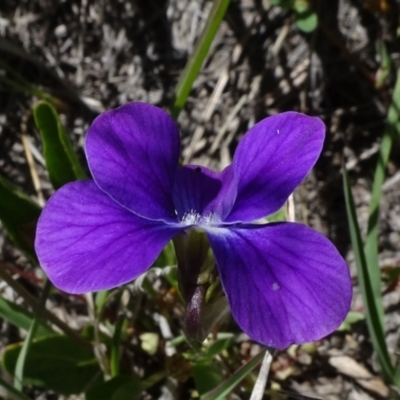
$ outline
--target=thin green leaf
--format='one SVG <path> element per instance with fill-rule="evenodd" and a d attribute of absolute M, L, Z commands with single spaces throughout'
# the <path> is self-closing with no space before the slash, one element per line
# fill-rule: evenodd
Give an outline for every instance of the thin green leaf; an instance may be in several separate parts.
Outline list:
<path fill-rule="evenodd" d="M 201 397 L 201 400 L 222 400 L 256 367 L 263 358 L 266 351 L 264 348 L 261 352 L 245 365 L 240 368 L 229 378 L 223 382 L 214 389 Z"/>
<path fill-rule="evenodd" d="M 36 223 L 41 211 L 41 207 L 33 201 L 18 188 L 9 182 L 4 178 L 0 176 L 0 219 L 3 225 L 10 237 L 18 247 L 26 253 L 32 260 L 36 260 L 36 256 L 34 250 L 34 235 L 36 227 Z"/>
<path fill-rule="evenodd" d="M 34 315 L 26 309 L 26 308 L 0 297 L 0 318 L 10 323 L 23 330 L 28 331 L 31 325 L 34 318 Z M 38 328 L 36 337 L 43 336 L 55 333 L 52 329 L 42 323 Z"/>
<path fill-rule="evenodd" d="M 111 354 L 110 365 L 111 376 L 116 377 L 119 373 L 119 365 L 120 345 L 123 325 L 125 320 L 125 316 L 121 313 L 116 320 L 114 334 L 112 340 Z"/>
<path fill-rule="evenodd" d="M 44 156 L 52 185 L 56 189 L 69 182 L 81 179 L 85 179 L 86 175 L 81 166 L 75 152 L 55 109 L 50 103 L 44 102 L 40 102 L 33 108 L 33 113 L 36 125 L 40 132 L 42 139 Z"/>
<path fill-rule="evenodd" d="M 393 381 L 393 369 L 387 349 L 385 341 L 384 331 L 384 327 L 378 311 L 378 307 L 383 305 L 376 302 L 374 295 L 373 284 L 374 276 L 371 275 L 367 265 L 366 256 L 363 249 L 363 245 L 360 231 L 357 219 L 354 202 L 345 166 L 343 166 L 343 182 L 346 205 L 350 234 L 357 267 L 360 286 L 365 306 L 366 319 L 373 346 L 378 356 L 384 378 L 389 381 Z"/>
<path fill-rule="evenodd" d="M 189 60 L 184 70 L 181 75 L 175 91 L 175 98 L 174 103 L 170 109 L 170 112 L 173 118 L 177 118 L 186 101 L 195 80 L 201 68 L 206 57 L 212 42 L 217 32 L 231 0 L 214 0 L 214 3 L 209 15 L 203 31 L 197 42 L 192 55 Z"/>
<path fill-rule="evenodd" d="M 12 288 L 34 311 L 37 311 L 40 307 L 39 303 L 36 298 L 21 285 L 18 281 L 13 279 L 4 266 L 0 260 L 0 278 L 6 282 L 8 286 Z M 92 347 L 91 343 L 86 340 L 79 334 L 71 328 L 68 325 L 46 309 L 43 309 L 43 315 L 44 319 L 50 323 L 55 325 L 63 332 L 71 338 L 77 344 L 82 347 L 91 349 Z"/>
<path fill-rule="evenodd" d="M 18 390 L 22 390 L 22 385 L 24 373 L 24 368 L 26 360 L 27 355 L 33 339 L 35 337 L 40 321 L 42 312 L 45 307 L 46 302 L 52 286 L 48 279 L 45 284 L 44 289 L 40 301 L 36 316 L 33 320 L 20 352 L 19 353 L 15 368 L 14 377 L 14 387 Z"/>
<path fill-rule="evenodd" d="M 9 398 L 15 400 L 32 400 L 25 395 L 25 394 L 20 391 L 16 389 L 0 376 L 0 386 L 2 386 L 9 394 Z"/>
<path fill-rule="evenodd" d="M 380 325 L 383 325 L 384 313 L 382 304 L 381 285 L 381 276 L 379 267 L 378 252 L 378 230 L 379 208 L 382 191 L 382 185 L 384 181 L 386 168 L 392 146 L 393 140 L 399 133 L 398 129 L 400 100 L 400 69 L 397 74 L 397 78 L 392 97 L 392 103 L 388 111 L 386 125 L 380 148 L 373 184 L 370 207 L 367 234 L 365 245 L 365 256 L 367 263 L 368 273 L 371 280 L 371 287 L 376 305 L 375 308 L 377 309 Z"/>

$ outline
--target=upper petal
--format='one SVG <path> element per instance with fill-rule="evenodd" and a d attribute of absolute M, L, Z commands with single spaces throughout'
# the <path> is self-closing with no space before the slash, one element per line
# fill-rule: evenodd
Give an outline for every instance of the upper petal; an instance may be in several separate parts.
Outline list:
<path fill-rule="evenodd" d="M 226 220 L 227 222 L 244 221 L 250 222 L 276 212 L 284 203 L 288 197 L 306 176 L 317 160 L 321 151 L 325 135 L 325 126 L 320 119 L 293 112 L 286 112 L 265 119 L 253 126 L 240 142 L 236 150 L 232 164 L 237 185 L 237 198 L 232 210 Z"/>
<path fill-rule="evenodd" d="M 178 163 L 180 147 L 179 131 L 176 125 L 169 115 L 159 108 L 145 103 L 129 103 L 114 110 L 108 111 L 96 118 L 89 129 L 86 140 L 86 152 L 90 169 L 94 179 L 101 189 L 122 205 L 140 216 L 156 220 L 168 220 L 174 217 L 174 211 L 172 199 L 172 184 Z"/>
<path fill-rule="evenodd" d="M 109 289 L 127 283 L 148 269 L 168 242 L 180 229 L 163 223 L 141 218 L 122 207 L 99 189 L 93 181 L 80 181 L 65 185 L 54 194 L 47 203 L 39 219 L 36 235 L 35 247 L 41 266 L 55 286 L 69 293 L 81 293 Z"/>
<path fill-rule="evenodd" d="M 230 211 L 234 202 L 236 194 L 236 186 L 233 181 L 233 171 L 230 165 L 220 173 L 216 172 L 205 167 L 194 165 L 185 165 L 177 170 L 174 183 L 173 196 L 175 208 L 179 219 L 181 221 L 187 216 L 192 214 L 208 218 L 210 217 L 222 221 Z"/>
<path fill-rule="evenodd" d="M 320 339 L 335 330 L 345 318 L 350 308 L 352 293 L 351 281 L 347 265 L 331 242 L 319 233 L 303 225 L 292 223 L 278 223 L 261 226 L 254 225 L 208 230 L 208 234 L 216 259 L 221 279 L 233 316 L 241 328 L 253 339 L 267 346 L 282 349 L 294 343 L 299 344 Z"/>

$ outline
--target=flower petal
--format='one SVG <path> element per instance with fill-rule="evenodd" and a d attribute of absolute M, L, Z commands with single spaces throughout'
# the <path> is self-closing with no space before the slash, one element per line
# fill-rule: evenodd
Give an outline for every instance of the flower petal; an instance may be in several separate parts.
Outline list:
<path fill-rule="evenodd" d="M 174 204 L 180 222 L 190 213 L 205 217 L 214 217 L 219 220 L 222 221 L 230 211 L 235 199 L 235 192 L 236 186 L 233 181 L 233 171 L 230 166 L 220 173 L 216 172 L 205 167 L 194 165 L 186 165 L 178 169 L 175 178 L 173 193 Z"/>
<path fill-rule="evenodd" d="M 139 217 L 125 209 L 100 190 L 93 181 L 80 181 L 68 184 L 61 188 L 50 198 L 41 215 L 37 227 L 35 247 L 41 266 L 55 286 L 69 293 L 81 293 L 109 289 L 131 281 L 149 268 L 166 244 L 181 229 Z"/>
<path fill-rule="evenodd" d="M 174 217 L 174 211 L 172 199 L 172 188 L 174 176 L 178 165 L 180 146 L 179 131 L 171 117 L 162 110 L 154 106 L 143 103 L 130 103 L 116 109 L 104 113 L 97 117 L 89 129 L 86 141 L 86 152 L 90 169 L 94 179 L 100 188 L 125 207 L 139 215 L 154 220 L 169 220 Z"/>
<path fill-rule="evenodd" d="M 293 112 L 287 112 L 267 118 L 258 123 L 243 137 L 236 150 L 232 164 L 237 184 L 237 198 L 232 210 L 225 221 L 229 222 L 241 221 L 248 222 L 254 221 L 278 211 L 293 191 L 302 181 L 316 162 L 322 149 L 325 133 L 325 126 L 320 119 Z"/>
<path fill-rule="evenodd" d="M 218 228 L 207 230 L 208 236 L 215 255 L 221 279 L 233 316 L 241 328 L 254 340 L 271 347 L 282 349 L 294 343 L 299 344 L 320 339 L 335 330 L 345 318 L 350 308 L 352 293 L 351 281 L 347 265 L 331 242 L 319 233 L 303 225 L 294 223 L 275 223 L 277 224 L 239 226 L 234 228 Z"/>

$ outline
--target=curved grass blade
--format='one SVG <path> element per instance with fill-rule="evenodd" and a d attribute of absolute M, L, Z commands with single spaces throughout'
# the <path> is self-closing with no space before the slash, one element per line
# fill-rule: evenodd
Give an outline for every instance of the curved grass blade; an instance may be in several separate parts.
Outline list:
<path fill-rule="evenodd" d="M 24 367 L 26 359 L 32 340 L 35 336 L 40 323 L 41 318 L 43 309 L 45 308 L 45 304 L 50 292 L 52 286 L 49 280 L 47 280 L 44 287 L 43 292 L 40 299 L 39 308 L 33 321 L 30 327 L 27 337 L 26 337 L 18 357 L 15 369 L 14 378 L 14 387 L 18 390 L 22 390 L 23 375 L 24 371 Z"/>
<path fill-rule="evenodd" d="M 371 287 L 375 301 L 378 314 L 380 321 L 380 325 L 383 325 L 384 313 L 382 305 L 381 284 L 381 278 L 378 257 L 378 229 L 379 209 L 382 191 L 382 186 L 385 178 L 385 174 L 388 161 L 394 138 L 399 136 L 399 128 L 398 124 L 399 120 L 400 100 L 400 69 L 397 74 L 396 82 L 392 97 L 392 102 L 388 111 L 385 129 L 380 147 L 371 196 L 367 234 L 364 248 L 368 271 L 371 281 Z"/>
<path fill-rule="evenodd" d="M 0 260 L 0 279 L 4 280 L 7 284 L 11 288 L 36 312 L 40 307 L 39 303 L 35 297 L 23 286 L 17 281 L 13 279 L 4 266 Z M 60 320 L 57 316 L 46 309 L 43 309 L 43 315 L 45 320 L 49 323 L 53 324 L 58 327 L 61 331 L 74 340 L 74 342 L 82 347 L 91 349 L 92 347 L 91 343 L 85 339 L 75 331 L 71 328 L 64 322 Z"/>
<path fill-rule="evenodd" d="M 179 79 L 175 92 L 175 97 L 173 105 L 170 108 L 170 112 L 173 118 L 177 118 L 186 101 L 195 80 L 200 70 L 214 38 L 217 32 L 231 0 L 214 0 L 214 3 L 209 15 L 204 29 L 195 46 L 193 53 Z"/>
<path fill-rule="evenodd" d="M 49 173 L 51 183 L 56 190 L 66 183 L 80 179 L 85 179 L 86 175 L 81 166 L 75 152 L 55 109 L 50 103 L 44 102 L 40 102 L 33 108 L 33 113 L 36 125 L 40 132 L 43 144 L 43 150 L 46 163 L 46 167 Z"/>
<path fill-rule="evenodd" d="M 352 195 L 347 173 L 345 166 L 343 166 L 343 182 L 346 205 L 351 241 L 355 256 L 359 281 L 365 307 L 366 319 L 372 343 L 378 357 L 382 370 L 383 377 L 388 381 L 393 382 L 394 372 L 385 342 L 384 327 L 379 312 L 379 308 L 383 306 L 377 302 L 374 296 L 374 276 L 370 274 L 370 270 L 367 265 L 366 256 L 364 252 L 363 244 L 355 210 L 354 200 Z"/>
<path fill-rule="evenodd" d="M 24 307 L 17 304 L 1 297 L 0 298 L 0 318 L 23 330 L 28 331 L 31 325 L 34 318 L 34 315 Z M 55 333 L 53 330 L 44 323 L 41 323 L 37 331 L 36 337 L 43 336 Z"/>
<path fill-rule="evenodd" d="M 241 367 L 229 378 L 223 382 L 211 391 L 202 396 L 200 400 L 222 400 L 246 377 L 258 364 L 263 358 L 266 352 L 266 348 L 257 355 L 245 365 Z"/>

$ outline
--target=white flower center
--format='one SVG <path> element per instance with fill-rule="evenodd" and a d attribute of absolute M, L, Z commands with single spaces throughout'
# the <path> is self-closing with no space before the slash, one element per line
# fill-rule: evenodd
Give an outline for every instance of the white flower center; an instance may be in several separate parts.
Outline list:
<path fill-rule="evenodd" d="M 199 213 L 194 210 L 190 210 L 183 215 L 181 222 L 185 225 L 195 225 L 202 226 L 207 225 L 207 226 L 219 223 L 221 222 L 219 218 L 213 213 L 209 213 L 209 214 L 205 216 L 201 216 Z"/>

